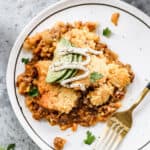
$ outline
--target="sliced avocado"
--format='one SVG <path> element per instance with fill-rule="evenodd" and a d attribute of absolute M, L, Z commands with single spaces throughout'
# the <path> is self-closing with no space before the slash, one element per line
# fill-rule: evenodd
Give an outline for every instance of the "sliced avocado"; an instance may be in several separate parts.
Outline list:
<path fill-rule="evenodd" d="M 74 77 L 78 71 L 77 69 L 69 69 L 68 72 L 64 77 L 65 78 L 62 78 L 59 82 L 69 78 L 72 77 Z M 78 54 L 74 54 L 74 60 L 72 61 L 77 62 L 81 62 L 82 60 L 82 56 Z"/>
<path fill-rule="evenodd" d="M 77 62 L 81 62 L 82 60 L 82 56 L 78 54 L 77 57 Z M 77 74 L 78 70 L 76 68 L 75 70 L 72 74 L 71 77 L 73 77 Z"/>
<path fill-rule="evenodd" d="M 57 45 L 57 51 L 59 47 L 60 48 L 72 47 L 71 43 L 69 42 L 70 41 L 64 38 L 61 38 L 58 44 Z"/>
<path fill-rule="evenodd" d="M 48 72 L 46 79 L 46 82 L 51 83 L 52 83 L 60 79 L 64 76 L 65 76 L 68 70 L 69 69 L 65 69 L 60 71 L 53 71 L 49 69 Z M 60 58 L 60 61 L 64 61 L 63 60 L 67 62 L 71 62 L 72 60 L 72 56 L 70 53 L 69 55 L 65 55 L 67 56 L 65 57 Z"/>
<path fill-rule="evenodd" d="M 59 57 L 63 57 L 59 55 L 59 51 L 57 51 L 61 48 L 65 48 L 72 47 L 70 42 L 64 38 L 61 38 L 57 45 L 56 49 L 54 53 L 54 60 L 53 61 L 55 62 L 59 60 L 61 58 Z M 66 57 L 66 55 L 62 56 L 65 57 Z M 72 54 L 71 53 L 71 55 L 72 55 Z"/>
<path fill-rule="evenodd" d="M 71 75 L 77 70 L 75 69 L 68 69 L 68 71 L 65 76 L 64 76 L 59 80 L 56 82 L 60 82 L 73 76 Z M 73 54 L 73 58 L 72 62 L 77 62 L 78 60 L 78 55 L 77 54 Z"/>
<path fill-rule="evenodd" d="M 60 48 L 67 47 L 71 47 L 71 43 L 67 40 L 63 38 L 59 41 L 59 42 L 57 46 L 56 51 L 54 55 L 54 58 L 53 63 L 61 61 L 62 62 L 72 62 L 73 56 L 73 54 L 63 55 L 65 56 L 60 56 L 59 53 L 58 49 Z M 53 71 L 49 69 L 48 72 L 46 79 L 46 82 L 51 83 L 52 83 L 59 80 L 60 79 L 65 76 L 68 71 L 68 69 L 66 69 L 59 71 Z"/>

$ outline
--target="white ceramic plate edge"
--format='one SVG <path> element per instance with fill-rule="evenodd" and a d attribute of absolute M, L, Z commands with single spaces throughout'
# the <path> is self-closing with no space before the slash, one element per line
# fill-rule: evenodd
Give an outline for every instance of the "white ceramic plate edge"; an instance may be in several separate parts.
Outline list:
<path fill-rule="evenodd" d="M 14 61 L 16 58 L 19 50 L 24 40 L 24 37 L 26 37 L 31 29 L 33 29 L 38 23 L 41 20 L 47 16 L 47 12 L 52 9 L 52 13 L 60 9 L 64 8 L 70 5 L 74 5 L 84 3 L 97 3 L 110 4 L 117 7 L 122 8 L 133 14 L 145 22 L 150 26 L 150 18 L 142 12 L 130 5 L 120 1 L 108 0 L 81 0 L 83 1 L 75 0 L 77 1 L 73 0 L 70 3 L 70 0 L 63 0 L 47 8 L 40 13 L 26 26 L 18 37 L 11 51 L 8 63 L 6 79 L 8 94 L 14 111 L 19 121 L 25 130 L 28 134 L 40 148 L 45 150 L 50 148 L 33 132 L 33 131 L 29 125 L 27 123 L 25 119 L 22 115 L 21 110 L 18 106 L 15 95 L 14 88 L 14 70 L 13 66 L 15 66 L 15 61 Z"/>

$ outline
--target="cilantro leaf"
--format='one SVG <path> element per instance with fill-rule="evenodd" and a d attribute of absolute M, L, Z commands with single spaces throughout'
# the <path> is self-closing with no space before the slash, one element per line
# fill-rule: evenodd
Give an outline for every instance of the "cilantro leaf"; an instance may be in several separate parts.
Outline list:
<path fill-rule="evenodd" d="M 111 31 L 108 27 L 104 29 L 103 30 L 103 35 L 107 37 L 111 37 L 109 36 L 113 33 Z"/>
<path fill-rule="evenodd" d="M 28 93 L 29 96 L 34 97 L 38 96 L 39 94 L 38 88 L 36 86 L 32 86 L 34 87 L 31 87 L 29 92 Z"/>
<path fill-rule="evenodd" d="M 0 150 L 6 150 L 4 148 L 0 146 Z"/>
<path fill-rule="evenodd" d="M 103 75 L 97 72 L 94 72 L 90 74 L 90 80 L 91 82 L 95 82 L 95 81 L 100 79 L 104 76 Z"/>
<path fill-rule="evenodd" d="M 7 148 L 7 150 L 15 150 L 15 146 L 17 145 L 14 144 L 9 144 Z"/>
<path fill-rule="evenodd" d="M 22 63 L 27 64 L 29 62 L 29 58 L 23 58 L 21 59 Z"/>
<path fill-rule="evenodd" d="M 95 140 L 96 139 L 94 135 L 91 135 L 93 134 L 89 131 L 87 131 L 87 136 L 85 140 L 84 141 L 85 144 L 91 145 Z"/>

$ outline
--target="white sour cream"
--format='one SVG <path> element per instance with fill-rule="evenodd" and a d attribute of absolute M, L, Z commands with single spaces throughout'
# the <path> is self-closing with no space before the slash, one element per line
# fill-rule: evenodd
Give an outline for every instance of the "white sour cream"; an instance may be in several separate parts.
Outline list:
<path fill-rule="evenodd" d="M 78 48 L 72 47 L 70 48 L 62 48 L 57 50 L 59 53 L 59 55 L 75 54 L 79 54 L 83 56 L 85 56 L 85 60 L 81 62 L 69 62 L 71 63 L 65 62 L 57 62 L 52 65 L 51 68 L 54 71 L 58 71 L 66 69 L 73 69 L 82 70 L 84 73 L 80 75 L 66 79 L 60 82 L 61 85 L 68 88 L 74 88 L 79 87 L 83 92 L 85 89 L 85 85 L 78 83 L 80 84 L 72 83 L 74 81 L 80 80 L 84 78 L 88 77 L 90 72 L 89 71 L 85 66 L 85 65 L 89 64 L 90 60 L 90 56 L 89 53 L 96 55 L 98 55 L 102 53 L 102 51 L 97 51 L 90 48 Z"/>

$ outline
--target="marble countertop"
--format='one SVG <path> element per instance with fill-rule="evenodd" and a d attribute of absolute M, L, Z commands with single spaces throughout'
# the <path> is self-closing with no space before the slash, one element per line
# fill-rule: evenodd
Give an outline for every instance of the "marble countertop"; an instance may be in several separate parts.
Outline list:
<path fill-rule="evenodd" d="M 6 146 L 11 143 L 16 143 L 16 150 L 39 150 L 39 149 L 28 136 L 19 123 L 12 109 L 8 98 L 5 79 L 6 73 L 7 64 L 9 56 L 10 51 L 18 35 L 24 26 L 39 12 L 44 8 L 58 1 L 59 0 L 0 0 L 0 145 L 5 147 Z M 146 13 L 150 16 L 150 0 L 124 0 L 127 2 L 137 7 Z"/>

